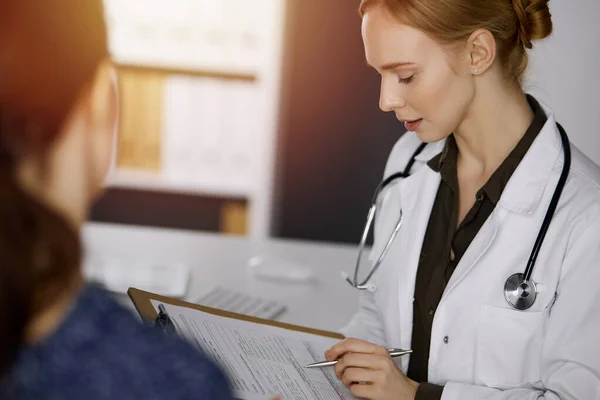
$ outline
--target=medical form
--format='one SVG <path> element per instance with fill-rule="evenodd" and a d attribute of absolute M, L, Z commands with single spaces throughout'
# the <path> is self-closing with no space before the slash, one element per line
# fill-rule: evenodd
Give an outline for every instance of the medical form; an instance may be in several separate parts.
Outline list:
<path fill-rule="evenodd" d="M 308 400 L 313 399 L 323 400 L 346 399 L 354 399 L 350 392 L 335 375 L 333 368 L 307 369 L 303 365 L 322 360 L 324 356 L 324 352 L 340 340 L 314 334 L 290 330 L 284 328 L 215 315 L 198 310 L 172 305 L 154 299 L 150 301 L 157 312 L 159 304 L 163 304 L 179 335 L 195 344 L 223 368 L 229 377 L 235 397 L 244 400 L 266 400 L 275 395 L 282 395 L 284 399 Z"/>

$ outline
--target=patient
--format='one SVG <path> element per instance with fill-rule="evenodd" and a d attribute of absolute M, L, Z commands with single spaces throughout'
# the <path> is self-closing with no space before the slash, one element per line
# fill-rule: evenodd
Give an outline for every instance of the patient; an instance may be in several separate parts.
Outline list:
<path fill-rule="evenodd" d="M 140 324 L 102 289 L 85 283 L 81 271 L 82 251 L 78 232 L 86 218 L 89 205 L 98 194 L 109 165 L 116 114 L 116 103 L 107 56 L 106 34 L 101 0 L 0 0 L 0 256 L 0 399 L 231 399 L 227 378 L 221 371 L 197 349 L 187 342 Z"/>

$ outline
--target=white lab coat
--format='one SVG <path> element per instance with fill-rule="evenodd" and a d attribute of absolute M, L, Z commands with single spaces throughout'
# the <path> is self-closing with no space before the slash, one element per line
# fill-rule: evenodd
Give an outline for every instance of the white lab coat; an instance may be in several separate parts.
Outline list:
<path fill-rule="evenodd" d="M 523 272 L 562 170 L 563 152 L 559 133 L 552 112 L 542 104 L 549 119 L 506 186 L 499 202 L 463 256 L 444 292 L 433 322 L 429 366 L 429 382 L 444 385 L 443 400 L 507 400 L 562 399 L 577 400 L 600 399 L 600 169 L 572 145 L 572 163 L 569 177 L 540 253 L 532 276 L 540 292 L 534 305 L 527 311 L 514 310 L 505 300 L 503 290 L 506 279 L 515 272 Z M 388 347 L 411 348 L 414 288 L 421 247 L 440 180 L 440 175 L 424 164 L 444 147 L 442 142 L 429 146 L 417 159 L 412 175 L 382 194 L 382 207 L 375 224 L 375 239 L 371 259 L 378 257 L 397 220 L 400 207 L 404 215 L 403 225 L 385 260 L 372 279 L 378 288 L 374 293 L 362 292 L 358 312 L 342 331 L 347 337 L 355 337 Z M 414 133 L 408 132 L 397 142 L 388 161 L 386 175 L 402 170 L 420 142 Z M 406 374 L 409 357 L 396 361 Z"/>

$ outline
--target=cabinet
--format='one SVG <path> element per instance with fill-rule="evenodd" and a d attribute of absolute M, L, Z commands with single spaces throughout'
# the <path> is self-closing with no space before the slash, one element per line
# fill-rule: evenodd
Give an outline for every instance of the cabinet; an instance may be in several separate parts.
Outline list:
<path fill-rule="evenodd" d="M 266 236 L 269 229 L 276 127 L 274 123 L 278 109 L 279 84 L 285 1 L 281 0 L 175 0 L 168 2 L 160 0 L 105 0 L 111 53 L 118 70 L 121 112 L 115 150 L 116 157 L 107 181 L 109 189 L 92 211 L 93 219 L 153 225 L 168 225 L 170 209 L 184 196 L 196 198 L 198 204 L 217 201 L 222 218 L 218 227 L 214 226 L 214 216 L 206 216 L 206 222 L 184 228 L 217 229 L 232 233 Z M 131 209 L 140 201 L 149 203 L 145 212 Z M 176 215 L 177 210 L 172 210 L 173 227 L 182 227 Z M 190 213 L 204 213 L 202 206 L 195 210 L 190 200 Z M 161 206 L 150 207 L 149 196 L 153 196 Z M 158 223 L 156 213 L 162 214 Z"/>

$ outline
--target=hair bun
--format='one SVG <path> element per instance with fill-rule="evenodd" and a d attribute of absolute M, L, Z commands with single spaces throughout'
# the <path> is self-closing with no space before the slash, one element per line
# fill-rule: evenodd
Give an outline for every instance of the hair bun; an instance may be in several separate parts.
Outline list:
<path fill-rule="evenodd" d="M 516 13 L 518 22 L 517 31 L 519 39 L 524 46 L 530 50 L 533 46 L 532 41 L 546 38 L 551 34 L 553 25 L 550 10 L 548 6 L 549 0 L 512 0 L 513 6 Z"/>

